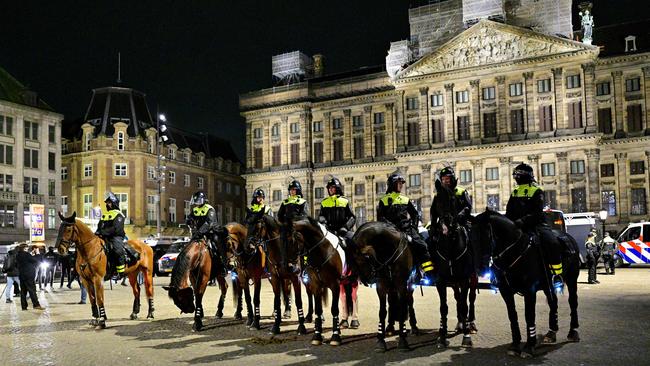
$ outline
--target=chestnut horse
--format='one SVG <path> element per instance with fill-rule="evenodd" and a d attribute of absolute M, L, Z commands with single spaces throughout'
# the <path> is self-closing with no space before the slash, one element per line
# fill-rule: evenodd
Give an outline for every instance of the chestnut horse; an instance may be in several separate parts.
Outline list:
<path fill-rule="evenodd" d="M 56 243 L 57 251 L 64 256 L 68 252 L 69 246 L 75 245 L 77 254 L 75 268 L 84 286 L 87 290 L 90 299 L 93 319 L 91 325 L 106 328 L 106 314 L 104 306 L 104 287 L 103 283 L 107 266 L 107 255 L 103 240 L 94 234 L 90 228 L 76 218 L 76 212 L 66 218 L 59 212 L 61 223 Z M 141 256 L 136 263 L 127 265 L 125 273 L 129 278 L 134 297 L 133 308 L 130 318 L 136 320 L 140 309 L 140 286 L 137 280 L 138 272 L 143 274 L 146 294 L 148 301 L 148 311 L 147 318 L 154 318 L 153 293 L 153 249 L 143 242 L 136 240 L 128 240 L 128 245 L 132 246 Z"/>

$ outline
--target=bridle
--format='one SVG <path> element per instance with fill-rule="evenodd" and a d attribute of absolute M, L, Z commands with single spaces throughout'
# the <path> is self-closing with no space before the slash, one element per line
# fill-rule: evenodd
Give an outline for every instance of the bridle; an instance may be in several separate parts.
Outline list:
<path fill-rule="evenodd" d="M 308 258 L 306 262 L 307 266 L 313 269 L 318 273 L 322 267 L 324 265 L 329 262 L 336 252 L 336 249 L 329 251 L 329 254 L 321 264 L 317 266 L 315 266 L 309 263 L 311 256 L 309 256 L 310 253 L 321 246 L 324 243 L 330 242 L 327 238 L 327 232 L 323 232 L 320 226 L 318 226 L 320 232 L 323 236 L 317 243 L 312 246 L 307 250 L 300 253 L 299 256 Z"/>
<path fill-rule="evenodd" d="M 74 222 L 70 222 L 62 221 L 59 232 L 58 244 L 57 247 L 63 244 L 67 250 L 69 248 L 74 244 L 80 246 L 80 247 L 84 246 L 94 239 L 94 236 L 84 242 L 78 242 L 79 232 L 78 234 L 78 229 Z M 73 235 L 71 235 L 69 239 L 65 239 L 61 238 L 61 236 L 65 228 L 72 226 Z"/>
<path fill-rule="evenodd" d="M 406 234 L 400 232 L 400 240 L 397 246 L 390 257 L 386 261 L 382 263 L 377 259 L 376 255 L 366 256 L 370 258 L 375 262 L 370 264 L 371 270 L 371 278 L 374 279 L 378 278 L 379 273 L 385 269 L 388 269 L 388 277 L 391 278 L 393 273 L 390 270 L 390 266 L 396 262 L 401 257 L 408 246 L 408 242 L 406 239 Z"/>

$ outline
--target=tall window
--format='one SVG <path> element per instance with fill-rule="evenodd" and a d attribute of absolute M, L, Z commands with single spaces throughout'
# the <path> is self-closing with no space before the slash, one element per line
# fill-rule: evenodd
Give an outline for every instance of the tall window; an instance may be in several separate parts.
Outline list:
<path fill-rule="evenodd" d="M 362 136 L 361 136 L 354 137 L 353 143 L 354 145 L 354 159 L 360 159 L 364 158 L 364 143 L 363 138 Z"/>
<path fill-rule="evenodd" d="M 441 119 L 433 119 L 432 122 L 433 142 L 435 143 L 439 143 L 444 142 L 444 135 L 445 137 L 444 128 L 444 121 Z"/>
<path fill-rule="evenodd" d="M 156 176 L 156 168 L 153 166 L 147 166 L 147 180 L 151 181 L 155 180 Z"/>
<path fill-rule="evenodd" d="M 272 136 L 279 136 L 280 130 L 280 125 L 276 123 L 272 126 L 271 133 Z"/>
<path fill-rule="evenodd" d="M 277 202 L 282 200 L 282 191 L 280 190 L 273 190 L 272 199 Z"/>
<path fill-rule="evenodd" d="M 281 164 L 281 147 L 280 145 L 276 145 L 272 147 L 272 166 L 280 166 Z"/>
<path fill-rule="evenodd" d="M 290 132 L 293 133 L 299 133 L 299 124 L 297 123 L 291 123 L 290 126 Z"/>
<path fill-rule="evenodd" d="M 614 164 L 610 163 L 608 164 L 601 164 L 600 167 L 600 172 L 601 172 L 600 176 L 603 177 L 613 177 L 614 175 Z"/>
<path fill-rule="evenodd" d="M 232 190 L 232 184 L 230 182 L 226 182 L 225 187 L 225 191 L 227 194 L 231 194 Z"/>
<path fill-rule="evenodd" d="M 186 163 L 190 163 L 191 161 L 191 153 L 188 151 L 184 151 L 183 154 L 183 158 Z"/>
<path fill-rule="evenodd" d="M 197 188 L 199 189 L 203 189 L 204 187 L 204 178 L 202 177 L 197 177 Z"/>
<path fill-rule="evenodd" d="M 633 188 L 631 194 L 632 192 L 631 203 L 632 203 L 630 213 L 632 215 L 646 215 L 647 211 L 646 193 L 645 188 Z"/>
<path fill-rule="evenodd" d="M 553 120 L 552 105 L 546 106 L 539 106 L 539 130 L 543 132 L 553 131 Z"/>
<path fill-rule="evenodd" d="M 631 161 L 630 164 L 630 174 L 633 175 L 640 175 L 645 173 L 645 170 L 644 161 L 640 160 L 642 161 Z"/>
<path fill-rule="evenodd" d="M 550 78 L 548 79 L 537 80 L 537 92 L 539 93 L 543 93 L 550 92 L 551 90 L 551 82 Z"/>
<path fill-rule="evenodd" d="M 630 92 L 639 91 L 640 89 L 640 79 L 641 78 L 638 77 L 634 78 L 626 79 L 626 92 Z"/>
<path fill-rule="evenodd" d="M 115 193 L 115 195 L 119 200 L 120 201 L 119 208 L 122 213 L 124 217 L 128 219 L 128 194 L 126 193 Z"/>
<path fill-rule="evenodd" d="M 374 124 L 383 124 L 385 120 L 385 113 L 383 112 L 377 112 L 379 113 L 374 113 Z"/>
<path fill-rule="evenodd" d="M 324 188 L 322 187 L 319 187 L 315 188 L 315 198 L 318 199 L 322 199 L 324 196 Z"/>
<path fill-rule="evenodd" d="M 2 204 L 0 204 L 0 226 L 3 227 L 14 227 L 15 225 L 15 216 L 14 205 Z"/>
<path fill-rule="evenodd" d="M 356 115 L 352 117 L 353 127 L 361 127 L 363 126 L 363 122 L 362 117 L 361 115 Z"/>
<path fill-rule="evenodd" d="M 493 180 L 498 180 L 499 178 L 499 171 L 498 167 L 493 167 L 491 168 L 486 168 L 486 180 L 490 181 Z"/>
<path fill-rule="evenodd" d="M 117 133 L 117 149 L 120 150 L 124 150 L 124 132 L 121 132 L 121 131 Z"/>
<path fill-rule="evenodd" d="M 385 137 L 383 133 L 379 133 L 381 134 L 377 134 L 374 136 L 375 140 L 375 156 L 384 156 L 385 154 Z"/>
<path fill-rule="evenodd" d="M 85 136 L 85 149 L 86 151 L 90 151 L 91 149 L 91 145 L 92 135 L 91 133 L 87 133 Z"/>
<path fill-rule="evenodd" d="M 188 174 L 184 174 L 184 187 L 190 187 L 191 184 L 190 179 L 190 175 Z"/>
<path fill-rule="evenodd" d="M 485 100 L 494 100 L 496 96 L 495 87 L 484 87 L 486 88 L 482 88 L 482 99 Z"/>
<path fill-rule="evenodd" d="M 608 95 L 610 94 L 610 82 L 600 82 L 602 83 L 597 83 L 596 88 L 596 94 L 597 96 Z"/>
<path fill-rule="evenodd" d="M 255 128 L 253 131 L 254 138 L 259 139 L 257 138 L 262 138 L 262 128 Z"/>
<path fill-rule="evenodd" d="M 509 85 L 509 94 L 511 97 L 524 95 L 523 94 L 523 83 L 519 82 L 521 83 L 513 83 Z"/>
<path fill-rule="evenodd" d="M 420 137 L 419 134 L 420 130 L 418 122 L 409 122 L 408 125 L 408 145 L 411 146 L 415 146 L 419 144 Z"/>
<path fill-rule="evenodd" d="M 356 224 L 357 228 L 359 227 L 367 221 L 366 211 L 365 207 L 358 206 L 360 207 L 355 207 Z"/>
<path fill-rule="evenodd" d="M 466 90 L 462 90 L 464 91 L 457 91 L 456 94 L 456 103 L 465 103 L 469 102 L 469 92 Z"/>
<path fill-rule="evenodd" d="M 67 181 L 68 177 L 68 168 L 66 167 L 62 167 L 61 170 L 61 180 L 63 181 Z"/>
<path fill-rule="evenodd" d="M 355 195 L 359 196 L 363 196 L 365 193 L 365 186 L 362 182 L 361 184 L 356 184 L 354 185 L 354 189 Z"/>
<path fill-rule="evenodd" d="M 93 195 L 91 194 L 83 194 L 83 217 L 86 218 L 91 218 L 92 207 L 93 201 Z"/>
<path fill-rule="evenodd" d="M 490 138 L 491 137 L 496 137 L 497 135 L 497 117 L 496 112 L 491 112 L 493 113 L 486 113 L 483 115 L 484 123 L 484 137 Z"/>
<path fill-rule="evenodd" d="M 571 190 L 572 206 L 572 212 L 587 212 L 586 197 L 586 192 L 585 188 L 575 188 Z"/>
<path fill-rule="evenodd" d="M 178 222 L 177 221 L 176 212 L 176 199 L 174 198 L 169 198 L 169 206 L 168 210 L 169 214 L 169 222 L 174 223 Z"/>
<path fill-rule="evenodd" d="M 337 140 L 333 140 L 333 160 L 336 161 L 342 161 L 343 159 L 343 140 L 341 139 L 335 139 Z"/>
<path fill-rule="evenodd" d="M 147 195 L 147 221 L 150 225 L 151 224 L 155 223 L 157 219 L 156 212 L 157 212 L 156 197 L 155 195 Z"/>
<path fill-rule="evenodd" d="M 0 144 L 0 163 L 3 164 L 9 165 L 13 165 L 13 147 L 12 145 L 8 145 Z"/>
<path fill-rule="evenodd" d="M 570 173 L 573 174 L 584 174 L 585 172 L 585 167 L 584 160 L 574 160 L 570 162 Z"/>
<path fill-rule="evenodd" d="M 177 159 L 176 158 L 176 149 L 172 147 L 168 147 L 168 159 L 173 160 Z"/>
<path fill-rule="evenodd" d="M 385 193 L 386 189 L 386 183 L 384 182 L 376 182 L 376 194 L 381 194 Z"/>
<path fill-rule="evenodd" d="M 512 110 L 510 111 L 511 119 L 511 129 L 513 134 L 521 134 L 525 133 L 524 120 L 524 116 L 523 109 L 515 109 L 517 110 Z"/>
<path fill-rule="evenodd" d="M 48 142 L 51 143 L 55 143 L 55 133 L 56 131 L 55 126 L 51 125 L 49 125 L 48 128 Z"/>
<path fill-rule="evenodd" d="M 191 208 L 190 201 L 186 200 L 184 200 L 184 217 L 183 221 L 185 221 L 186 222 L 190 214 L 191 210 Z"/>
<path fill-rule="evenodd" d="M 642 105 L 639 104 L 635 105 L 627 105 L 627 122 L 628 132 L 637 132 L 642 131 Z"/>
<path fill-rule="evenodd" d="M 169 171 L 169 183 L 171 184 L 175 184 L 176 180 L 176 176 L 175 171 Z"/>
<path fill-rule="evenodd" d="M 406 110 L 417 110 L 418 108 L 418 98 L 416 97 L 408 97 L 410 98 L 406 98 Z"/>
<path fill-rule="evenodd" d="M 263 168 L 263 149 L 261 148 L 254 148 L 254 166 L 256 169 L 260 169 Z"/>
<path fill-rule="evenodd" d="M 461 141 L 469 140 L 470 138 L 470 133 L 469 116 L 460 116 L 458 117 L 457 118 L 457 122 L 458 140 Z"/>
<path fill-rule="evenodd" d="M 7 174 L 0 174 L 0 191 L 5 192 L 12 192 L 13 190 L 13 175 Z"/>
<path fill-rule="evenodd" d="M 472 170 L 461 170 L 459 173 L 459 177 L 460 183 L 464 184 L 471 183 L 472 181 Z"/>
<path fill-rule="evenodd" d="M 222 193 L 223 191 L 223 182 L 221 180 L 217 180 L 216 184 L 217 190 L 218 193 Z"/>
<path fill-rule="evenodd" d="M 54 152 L 48 152 L 48 170 L 53 171 L 57 170 L 56 169 L 55 158 L 56 156 Z"/>
<path fill-rule="evenodd" d="M 581 87 L 581 81 L 580 76 L 581 75 L 577 74 L 575 75 L 571 75 L 566 77 L 566 85 L 567 89 L 570 89 L 577 88 Z"/>
<path fill-rule="evenodd" d="M 314 163 L 323 163 L 323 143 L 324 142 L 320 141 L 319 142 L 315 142 L 313 148 L 313 159 Z"/>
<path fill-rule="evenodd" d="M 545 201 L 544 205 L 549 207 L 552 208 L 557 208 L 557 192 L 554 190 L 546 190 L 544 195 Z"/>
<path fill-rule="evenodd" d="M 598 131 L 605 134 L 610 134 L 613 132 L 612 123 L 611 112 L 611 108 L 598 108 Z"/>
<path fill-rule="evenodd" d="M 342 118 L 333 118 L 332 121 L 332 129 L 335 130 L 341 129 L 343 124 L 342 122 Z"/>
<path fill-rule="evenodd" d="M 0 134 L 3 135 L 13 136 L 13 117 L 6 116 L 0 115 Z"/>
<path fill-rule="evenodd" d="M 85 164 L 84 167 L 84 176 L 85 178 L 92 177 L 93 175 L 93 171 L 92 164 Z"/>
<path fill-rule="evenodd" d="M 542 174 L 543 178 L 545 176 L 555 176 L 555 163 L 542 163 L 541 166 Z"/>
<path fill-rule="evenodd" d="M 24 177 L 23 184 L 23 193 L 28 194 L 39 194 L 39 180 L 38 178 L 28 177 Z"/>
<path fill-rule="evenodd" d="M 55 180 L 51 179 L 48 179 L 48 195 L 51 196 L 55 196 Z"/>
<path fill-rule="evenodd" d="M 602 208 L 608 212 L 608 216 L 615 216 L 616 214 L 616 195 L 614 190 L 605 190 L 601 192 L 601 196 Z"/>
<path fill-rule="evenodd" d="M 128 174 L 128 165 L 125 163 L 118 163 L 114 164 L 114 175 L 117 177 L 126 177 Z"/>
<path fill-rule="evenodd" d="M 421 175 L 419 174 L 412 174 L 410 175 L 409 176 L 409 187 L 419 187 L 421 184 Z"/>
<path fill-rule="evenodd" d="M 39 162 L 38 156 L 39 150 L 27 149 L 28 148 L 24 149 L 24 167 L 29 168 L 33 168 L 37 169 L 39 166 L 38 162 Z"/>
<path fill-rule="evenodd" d="M 38 128 L 39 126 L 37 122 L 33 122 L 25 120 L 24 125 L 25 139 L 30 140 L 37 140 L 39 139 Z"/>
<path fill-rule="evenodd" d="M 500 199 L 499 194 L 488 194 L 487 197 L 487 206 L 489 209 L 498 211 L 500 208 Z"/>
<path fill-rule="evenodd" d="M 299 144 L 297 143 L 293 143 L 295 144 L 291 144 L 291 149 L 290 147 L 291 153 L 291 160 L 290 160 L 292 165 L 295 165 L 300 163 L 299 150 Z"/>
<path fill-rule="evenodd" d="M 312 123 L 313 128 L 313 132 L 322 132 L 322 121 L 316 121 Z"/>
<path fill-rule="evenodd" d="M 443 95 L 441 94 L 434 94 L 430 96 L 431 102 L 431 107 L 438 107 L 443 106 Z"/>
<path fill-rule="evenodd" d="M 568 116 L 569 122 L 569 128 L 579 128 L 583 127 L 582 120 L 582 113 L 581 102 L 574 102 L 567 105 Z"/>

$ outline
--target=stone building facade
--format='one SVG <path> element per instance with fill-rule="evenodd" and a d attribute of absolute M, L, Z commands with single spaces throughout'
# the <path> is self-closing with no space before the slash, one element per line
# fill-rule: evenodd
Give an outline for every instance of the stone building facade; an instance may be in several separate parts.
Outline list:
<path fill-rule="evenodd" d="M 89 219 L 97 218 L 98 208 L 104 209 L 104 196 L 107 191 L 113 192 L 121 201 L 121 208 L 127 219 L 125 229 L 129 236 L 140 237 L 155 235 L 157 230 L 158 162 L 156 151 L 156 124 L 151 117 L 142 93 L 129 88 L 117 87 L 94 89 L 92 99 L 84 120 L 69 123 L 65 126 L 64 151 L 61 174 L 64 185 L 62 200 L 65 213 L 69 215 L 76 211 L 78 217 Z M 240 220 L 244 212 L 245 201 L 244 182 L 240 175 L 240 164 L 228 142 L 211 135 L 194 133 L 171 127 L 165 133 L 169 140 L 161 144 L 160 153 L 165 170 L 161 170 L 163 191 L 161 195 L 161 223 L 163 235 L 180 235 L 188 233 L 183 225 L 190 210 L 189 202 L 193 193 L 200 190 L 205 191 L 221 222 Z"/>
<path fill-rule="evenodd" d="M 566 212 L 609 211 L 608 226 L 618 228 L 631 221 L 648 220 L 648 205 L 650 150 L 650 53 L 636 48 L 632 52 L 608 53 L 599 47 L 505 23 L 481 19 L 436 49 L 388 74 L 380 68 L 369 68 L 240 95 L 240 108 L 246 124 L 247 161 L 247 192 L 259 186 L 267 191 L 270 203 L 276 208 L 285 196 L 288 180 L 294 178 L 300 180 L 313 214 L 326 193 L 324 186 L 330 174 L 340 178 L 360 222 L 375 219 L 377 201 L 384 192 L 387 175 L 398 170 L 405 176 L 408 196 L 421 208 L 424 220 L 428 221 L 436 174 L 443 166 L 453 166 L 461 184 L 473 195 L 475 211 L 481 212 L 487 206 L 503 211 L 514 185 L 511 175 L 515 165 L 523 161 L 533 165 L 537 179 L 546 191 L 548 205 Z"/>
<path fill-rule="evenodd" d="M 0 67 L 0 243 L 6 243 L 29 240 L 29 204 L 43 204 L 45 208 L 45 242 L 53 242 L 56 236 L 58 225 L 56 213 L 60 208 L 61 184 L 59 172 L 61 164 L 61 123 L 63 116 L 56 112 L 33 92 L 29 90 Z"/>

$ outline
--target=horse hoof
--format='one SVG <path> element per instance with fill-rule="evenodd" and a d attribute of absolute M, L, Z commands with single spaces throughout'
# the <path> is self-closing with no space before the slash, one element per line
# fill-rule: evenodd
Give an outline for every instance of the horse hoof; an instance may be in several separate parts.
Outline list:
<path fill-rule="evenodd" d="M 222 310 L 218 310 L 215 315 L 216 318 L 221 319 L 223 317 L 223 313 Z"/>
<path fill-rule="evenodd" d="M 89 323 L 89 325 L 93 326 L 93 327 L 98 325 L 99 323 L 97 319 L 92 319 Z"/>
<path fill-rule="evenodd" d="M 473 347 L 473 343 L 470 336 L 464 336 L 461 343 L 461 347 L 464 347 L 469 348 Z"/>
<path fill-rule="evenodd" d="M 385 332 L 387 336 L 391 336 L 395 334 L 395 329 L 393 324 L 387 326 Z"/>
<path fill-rule="evenodd" d="M 106 329 L 107 326 L 105 320 L 104 322 L 103 320 L 99 322 L 99 328 L 102 329 Z"/>
<path fill-rule="evenodd" d="M 341 345 L 342 341 L 341 336 L 338 334 L 333 334 L 330 340 L 329 344 L 332 346 L 337 346 Z"/>
<path fill-rule="evenodd" d="M 439 339 L 437 343 L 437 348 L 440 349 L 446 349 L 448 347 L 449 343 L 446 339 Z"/>
<path fill-rule="evenodd" d="M 383 340 L 378 340 L 375 346 L 374 351 L 378 353 L 383 353 L 387 351 L 387 347 L 385 341 Z"/>
<path fill-rule="evenodd" d="M 307 334 L 307 331 L 303 323 L 298 326 L 297 333 L 299 335 L 303 335 Z"/>
<path fill-rule="evenodd" d="M 478 332 L 478 330 L 475 322 L 470 322 L 469 324 L 469 328 L 470 334 L 477 334 Z"/>
<path fill-rule="evenodd" d="M 529 345 L 525 345 L 520 354 L 520 357 L 523 359 L 533 358 L 534 356 L 535 350 L 534 352 L 534 347 Z"/>
<path fill-rule="evenodd" d="M 406 338 L 407 337 L 401 336 L 399 338 L 398 346 L 398 350 L 401 352 L 406 352 L 411 350 L 411 349 Z"/>
<path fill-rule="evenodd" d="M 243 320 L 243 317 L 241 313 L 240 312 L 236 312 L 234 315 L 234 319 L 237 320 Z"/>
<path fill-rule="evenodd" d="M 311 314 L 308 314 L 305 318 L 305 322 L 307 323 L 311 323 L 313 322 L 313 318 Z"/>
<path fill-rule="evenodd" d="M 272 335 L 276 335 L 280 334 L 280 327 L 279 325 L 275 325 L 271 328 L 270 332 Z"/>
<path fill-rule="evenodd" d="M 138 317 L 139 316 L 135 313 L 133 313 L 130 315 L 130 319 L 132 320 L 136 320 Z"/>
<path fill-rule="evenodd" d="M 556 332 L 551 330 L 549 330 L 544 336 L 542 341 L 544 345 L 545 344 L 552 344 L 556 343 Z"/>
<path fill-rule="evenodd" d="M 291 317 L 291 311 L 289 310 L 285 310 L 282 316 L 283 319 L 290 319 Z"/>
<path fill-rule="evenodd" d="M 192 327 L 192 330 L 195 331 L 201 331 L 201 330 L 203 326 L 201 322 L 195 322 Z"/>
<path fill-rule="evenodd" d="M 506 353 L 510 356 L 519 356 L 520 354 L 520 349 L 519 344 L 511 344 L 508 349 Z"/>
<path fill-rule="evenodd" d="M 414 336 L 418 336 L 420 335 L 420 331 L 418 327 L 416 326 L 412 326 L 411 329 L 411 334 L 416 335 Z"/>
<path fill-rule="evenodd" d="M 568 333 L 567 338 L 570 342 L 579 342 L 580 340 L 579 334 L 577 330 L 573 330 L 573 329 Z"/>
<path fill-rule="evenodd" d="M 311 341 L 311 345 L 313 345 L 317 346 L 322 344 L 323 340 L 323 339 L 321 334 L 314 334 Z"/>
<path fill-rule="evenodd" d="M 457 333 L 461 333 L 463 330 L 462 324 L 461 322 L 457 322 L 455 329 L 456 334 Z"/>
<path fill-rule="evenodd" d="M 148 312 L 147 319 L 154 319 L 154 314 L 155 313 L 151 312 L 149 314 Z"/>

